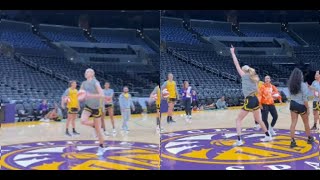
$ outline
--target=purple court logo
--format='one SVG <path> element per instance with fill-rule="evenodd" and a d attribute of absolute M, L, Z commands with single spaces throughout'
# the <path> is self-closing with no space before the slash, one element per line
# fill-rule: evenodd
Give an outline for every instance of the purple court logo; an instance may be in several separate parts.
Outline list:
<path fill-rule="evenodd" d="M 253 129 L 243 129 L 242 138 L 245 144 L 240 147 L 234 147 L 233 144 L 237 138 L 237 134 L 234 128 L 226 129 L 204 129 L 180 131 L 169 133 L 165 133 L 161 135 L 161 170 L 172 170 L 176 169 L 183 170 L 195 169 L 210 170 L 274 170 L 314 170 L 319 169 L 319 139 L 312 145 L 307 143 L 304 131 L 296 131 L 296 140 L 298 147 L 291 149 L 290 144 L 291 139 L 289 130 L 276 130 L 277 135 L 273 137 L 273 142 L 262 142 L 259 140 L 265 136 L 261 131 L 256 131 Z M 317 138 L 319 138 L 319 134 L 312 134 Z"/>
<path fill-rule="evenodd" d="M 97 149 L 97 145 L 95 141 L 89 140 L 84 140 L 82 141 L 61 141 L 39 142 L 5 146 L 1 146 L 1 169 L 4 170 L 8 169 L 17 170 L 21 169 L 26 170 L 110 170 L 156 170 L 160 168 L 159 149 L 159 145 L 146 143 L 115 141 L 106 141 L 106 150 L 102 156 L 96 156 Z"/>

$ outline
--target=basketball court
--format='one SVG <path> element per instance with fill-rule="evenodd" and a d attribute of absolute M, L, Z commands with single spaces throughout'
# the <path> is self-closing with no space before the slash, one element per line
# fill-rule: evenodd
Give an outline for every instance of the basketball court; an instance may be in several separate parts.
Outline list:
<path fill-rule="evenodd" d="M 0 133 L 1 138 L 0 142 L 1 146 L 1 169 L 48 170 L 104 170 L 108 169 L 119 170 L 155 170 L 159 169 L 159 135 L 155 130 L 155 116 L 151 115 L 133 115 L 128 124 L 130 132 L 127 134 L 120 132 L 122 121 L 120 117 L 116 117 L 116 122 L 117 134 L 113 137 L 111 134 L 111 123 L 107 116 L 106 121 L 107 130 L 111 135 L 105 138 L 106 151 L 103 156 L 98 157 L 96 154 L 98 146 L 97 138 L 94 137 L 93 130 L 85 126 L 80 124 L 80 119 L 77 120 L 76 128 L 81 135 L 73 137 L 68 137 L 64 135 L 65 129 L 65 123 L 61 122 L 28 122 L 12 124 L 3 124 Z"/>
<path fill-rule="evenodd" d="M 224 170 L 274 170 L 278 169 L 299 170 L 312 170 L 319 169 L 319 134 L 313 130 L 312 135 L 317 138 L 316 142 L 312 145 L 306 143 L 306 136 L 301 118 L 297 124 L 296 139 L 298 147 L 292 149 L 289 147 L 291 141 L 289 128 L 291 122 L 288 104 L 284 104 L 277 107 L 279 117 L 277 123 L 274 128 L 277 134 L 272 142 L 261 142 L 260 139 L 264 137 L 264 132 L 253 129 L 254 125 L 253 115 L 249 114 L 243 121 L 243 127 L 242 136 L 245 143 L 242 147 L 232 147 L 237 137 L 235 126 L 235 120 L 239 112 L 239 108 L 230 108 L 227 110 L 218 110 L 193 112 L 191 123 L 187 123 L 184 118 L 184 112 L 175 113 L 174 119 L 177 123 L 171 124 L 163 123 L 166 131 L 161 136 L 161 170 L 186 170 L 191 169 Z M 313 116 L 311 113 L 309 117 L 311 126 L 313 123 Z M 269 114 L 269 124 L 272 118 Z"/>

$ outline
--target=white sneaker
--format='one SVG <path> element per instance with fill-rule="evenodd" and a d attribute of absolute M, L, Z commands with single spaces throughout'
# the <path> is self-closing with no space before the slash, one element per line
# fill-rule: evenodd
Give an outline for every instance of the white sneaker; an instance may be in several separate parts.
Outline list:
<path fill-rule="evenodd" d="M 260 130 L 261 126 L 260 128 L 260 124 L 255 124 L 254 129 L 254 130 L 258 130 L 256 131 Z"/>
<path fill-rule="evenodd" d="M 45 122 L 49 123 L 50 121 L 50 119 L 44 119 L 43 123 L 44 122 Z"/>
<path fill-rule="evenodd" d="M 266 136 L 263 138 L 259 140 L 263 142 L 268 142 L 272 141 L 272 136 Z"/>
<path fill-rule="evenodd" d="M 93 138 L 97 138 L 98 137 L 95 130 L 94 129 L 92 136 L 93 134 Z"/>
<path fill-rule="evenodd" d="M 38 121 L 43 122 L 46 120 L 43 118 L 42 118 Z"/>
<path fill-rule="evenodd" d="M 156 133 L 159 134 L 160 134 L 160 129 L 158 125 L 156 128 Z"/>
<path fill-rule="evenodd" d="M 114 136 L 116 136 L 117 132 L 116 133 L 116 129 L 113 129 L 112 134 Z"/>
<path fill-rule="evenodd" d="M 102 156 L 104 153 L 105 149 L 100 147 L 99 147 L 96 154 L 98 156 Z"/>
<path fill-rule="evenodd" d="M 192 121 L 192 117 L 193 116 L 189 115 L 189 119 L 188 123 L 191 123 Z"/>
<path fill-rule="evenodd" d="M 103 131 L 104 136 L 110 136 L 110 135 L 107 131 Z"/>
<path fill-rule="evenodd" d="M 240 146 L 244 144 L 242 140 L 238 140 L 232 145 L 235 146 Z"/>
<path fill-rule="evenodd" d="M 269 133 L 271 136 L 275 136 L 276 134 L 276 133 L 272 127 L 269 127 Z"/>
<path fill-rule="evenodd" d="M 185 117 L 185 120 L 188 124 L 189 120 L 189 116 L 187 114 Z"/>

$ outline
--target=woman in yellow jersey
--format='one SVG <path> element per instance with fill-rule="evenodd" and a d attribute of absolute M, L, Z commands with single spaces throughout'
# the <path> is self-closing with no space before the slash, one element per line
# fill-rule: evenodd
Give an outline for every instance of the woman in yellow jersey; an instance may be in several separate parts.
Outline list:
<path fill-rule="evenodd" d="M 156 131 L 158 132 L 162 132 L 163 130 L 161 126 L 160 118 L 161 120 L 160 108 L 161 96 L 160 89 L 159 85 L 157 86 L 156 86 L 150 95 L 150 98 L 154 100 L 155 100 L 157 113 L 156 119 L 157 127 Z"/>
<path fill-rule="evenodd" d="M 176 83 L 177 82 L 173 81 L 173 75 L 174 74 L 170 73 L 168 75 L 168 80 L 164 82 L 164 83 L 161 87 L 162 90 L 166 88 L 169 93 L 168 102 L 168 110 L 167 123 L 172 123 L 176 122 L 172 119 L 173 114 L 173 110 L 175 103 L 179 97 L 178 89 L 177 88 Z"/>
<path fill-rule="evenodd" d="M 64 133 L 68 136 L 72 136 L 69 132 L 69 125 L 71 122 L 73 130 L 73 132 L 72 130 L 73 135 L 79 135 L 79 134 L 75 129 L 75 120 L 79 111 L 80 107 L 79 108 L 79 103 L 77 95 L 78 93 L 77 88 L 76 90 L 77 85 L 76 81 L 70 81 L 69 86 L 69 87 L 64 93 L 62 97 L 62 102 L 61 104 L 64 110 L 65 104 L 66 101 L 68 113 L 66 127 L 66 133 Z M 68 98 L 67 102 L 66 99 L 66 98 Z"/>

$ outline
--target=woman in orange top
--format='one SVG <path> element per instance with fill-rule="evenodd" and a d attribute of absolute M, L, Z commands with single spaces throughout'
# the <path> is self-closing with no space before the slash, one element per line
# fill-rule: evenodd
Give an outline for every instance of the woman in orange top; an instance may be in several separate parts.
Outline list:
<path fill-rule="evenodd" d="M 272 136 L 276 135 L 275 130 L 274 132 L 273 128 L 275 125 L 278 118 L 277 110 L 276 109 L 274 104 L 274 100 L 277 99 L 282 103 L 282 99 L 278 90 L 275 86 L 271 84 L 271 80 L 270 76 L 265 76 L 265 83 L 260 86 L 259 91 L 260 99 L 260 104 L 262 115 L 262 119 L 266 126 Z M 269 126 L 268 121 L 268 115 L 269 111 L 271 115 L 273 119 L 272 118 L 271 126 Z"/>

